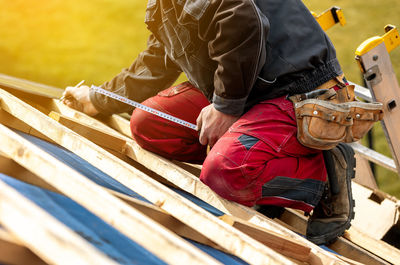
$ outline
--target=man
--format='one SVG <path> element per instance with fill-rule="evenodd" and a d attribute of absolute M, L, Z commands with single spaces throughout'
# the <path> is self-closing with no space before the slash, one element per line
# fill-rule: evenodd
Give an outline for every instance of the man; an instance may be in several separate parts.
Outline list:
<path fill-rule="evenodd" d="M 300 209 L 308 213 L 315 209 L 309 221 L 307 235 L 309 239 L 318 244 L 332 241 L 349 227 L 353 212 L 350 181 L 354 174 L 354 152 L 343 144 L 324 155 L 330 158 L 329 171 L 333 182 L 327 180 L 323 152 L 301 145 L 296 138 L 297 128 L 293 105 L 285 96 L 305 93 L 321 88 L 347 89 L 341 85 L 343 74 L 330 41 L 308 10 L 299 0 L 149 0 L 145 20 L 150 33 L 147 50 L 141 53 L 130 68 L 126 69 L 102 87 L 137 101 L 143 101 L 147 105 L 198 125 L 199 133 L 136 109 L 131 116 L 132 137 L 144 148 L 168 158 L 184 161 L 203 163 L 200 179 L 222 197 L 249 206 L 261 205 L 261 212 L 267 205 Z M 108 114 L 131 111 L 131 107 L 89 90 L 87 86 L 66 88 L 64 103 L 94 116 L 99 113 Z M 185 73 L 189 82 L 165 89 L 175 81 L 181 72 Z M 332 193 L 331 188 L 332 183 L 340 187 L 340 192 Z M 206 144 L 213 148 L 206 154 Z"/>

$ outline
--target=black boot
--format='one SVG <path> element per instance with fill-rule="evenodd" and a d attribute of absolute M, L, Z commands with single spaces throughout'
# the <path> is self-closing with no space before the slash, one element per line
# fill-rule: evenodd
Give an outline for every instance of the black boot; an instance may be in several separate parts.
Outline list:
<path fill-rule="evenodd" d="M 352 197 L 351 180 L 356 175 L 354 170 L 356 163 L 353 150 L 350 146 L 341 143 L 336 147 L 328 151 L 324 151 L 324 155 L 328 176 L 324 192 L 319 203 L 315 208 L 311 216 L 308 221 L 306 235 L 309 240 L 316 244 L 328 244 L 334 242 L 340 236 L 344 234 L 345 230 L 349 228 L 351 220 L 354 218 L 354 201 Z"/>
<path fill-rule="evenodd" d="M 257 205 L 253 207 L 255 208 L 254 209 L 264 215 L 272 219 L 276 218 L 280 218 L 286 208 L 278 206 L 270 205 Z"/>

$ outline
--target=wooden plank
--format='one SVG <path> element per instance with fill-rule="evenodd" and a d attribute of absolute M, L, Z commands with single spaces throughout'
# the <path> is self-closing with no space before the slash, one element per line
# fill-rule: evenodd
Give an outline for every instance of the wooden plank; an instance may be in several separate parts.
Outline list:
<path fill-rule="evenodd" d="M 307 262 L 310 258 L 310 254 L 311 250 L 310 248 L 299 243 L 292 239 L 286 239 L 281 235 L 274 232 L 245 221 L 239 218 L 227 215 L 222 215 L 220 219 L 239 230 L 279 252 L 282 254 L 301 261 Z"/>
<path fill-rule="evenodd" d="M 101 120 L 110 126 L 110 127 L 115 129 L 119 132 L 128 137 L 130 137 L 132 136 L 131 132 L 130 127 L 126 126 L 127 120 L 119 115 L 111 115 L 113 116 L 106 117 Z"/>
<path fill-rule="evenodd" d="M 45 97 L 56 98 L 60 98 L 64 90 L 62 89 L 51 86 L 45 85 L 38 83 L 6 75 L 2 74 L 0 74 L 0 87 L 5 87 L 15 89 L 21 91 L 28 92 L 28 93 Z"/>
<path fill-rule="evenodd" d="M 387 197 L 383 194 L 367 188 L 353 182 L 352 188 L 353 192 L 353 197 L 355 201 L 355 217 L 351 225 L 362 231 L 370 237 L 379 240 L 399 221 L 399 207 L 400 203 L 396 200 L 393 200 Z"/>
<path fill-rule="evenodd" d="M 30 126 L 13 116 L 8 113 L 0 108 L 0 123 L 11 128 L 13 128 L 32 135 L 50 142 L 54 142 L 52 140 L 43 134 L 39 132 Z"/>
<path fill-rule="evenodd" d="M 277 226 L 265 220 L 268 220 L 264 217 L 259 215 L 257 217 L 257 213 L 251 210 L 250 210 L 246 207 L 241 207 L 239 204 L 237 208 L 235 204 L 234 210 L 242 214 L 242 216 L 248 217 L 249 218 L 246 218 L 254 223 L 260 223 L 262 227 L 263 226 L 276 228 L 276 231 L 278 231 L 284 234 L 289 231 L 279 231 L 283 229 L 282 228 L 281 226 Z M 89 121 L 91 122 L 97 126 L 104 126 L 103 124 L 83 114 L 67 108 L 65 107 L 70 113 L 76 113 L 72 115 L 80 114 L 80 118 L 85 120 L 85 122 Z M 169 166 L 169 163 L 166 163 L 166 166 Z M 291 235 L 295 237 L 298 235 Z M 200 189 L 196 189 L 197 192 Z M 184 180 L 187 181 L 187 178 Z M 206 195 L 210 195 L 208 194 L 206 193 Z M 224 205 L 224 203 L 221 204 Z M 243 208 L 245 209 L 240 209 Z"/>
<path fill-rule="evenodd" d="M 60 113 L 65 116 L 71 118 L 78 120 L 86 125 L 91 126 L 100 130 L 108 133 L 118 137 L 122 134 L 103 123 L 83 113 L 70 108 L 61 102 L 61 101 L 53 99 L 55 100 L 52 100 L 48 107 L 47 112 L 48 114 L 52 111 L 54 111 Z M 114 115 L 117 117 L 126 122 L 126 120 L 121 117 L 118 116 L 118 115 Z M 107 119 L 107 116 L 106 118 L 103 119 Z"/>
<path fill-rule="evenodd" d="M 22 181 L 39 187 L 59 193 L 61 192 L 59 191 L 39 177 L 14 161 L 8 157 L 7 157 L 0 155 L 0 172 L 6 175 L 13 177 Z"/>
<path fill-rule="evenodd" d="M 379 189 L 372 171 L 368 160 L 362 157 L 358 154 L 355 154 L 356 162 L 356 166 L 354 182 L 372 189 Z"/>
<path fill-rule="evenodd" d="M 214 216 L 155 181 L 136 169 L 130 166 L 96 145 L 66 128 L 4 91 L 0 90 L 0 95 L 2 99 L 2 105 L 3 109 L 16 116 L 23 116 L 23 120 L 31 125 L 38 130 L 43 132 L 56 142 L 74 152 L 126 186 L 136 191 L 149 200 L 162 208 L 181 221 L 202 233 L 210 239 L 235 255 L 245 260 L 255 264 L 264 264 L 270 262 L 274 262 L 284 264 L 293 264 L 288 259 L 237 230 L 227 225 Z M 98 204 L 104 206 L 104 201 Z M 88 207 L 92 210 L 96 209 Z M 34 172 L 32 168 L 29 169 Z"/>
<path fill-rule="evenodd" d="M 392 246 L 381 240 L 377 240 L 372 238 L 353 226 L 344 234 L 345 238 L 366 249 L 369 250 L 375 254 L 393 264 L 399 264 L 400 258 L 400 250 Z"/>
<path fill-rule="evenodd" d="M 199 197 L 224 212 L 249 221 L 270 230 L 277 231 L 286 237 L 297 239 L 312 248 L 312 252 L 317 255 L 320 260 L 327 263 L 331 262 L 331 258 L 337 260 L 333 255 L 317 247 L 308 241 L 300 237 L 295 233 L 269 220 L 269 219 L 250 208 L 228 201 L 220 197 L 199 181 L 197 177 L 187 172 L 178 166 L 174 166 L 167 160 L 140 148 L 133 140 L 126 138 L 127 142 L 126 154 L 136 161 L 144 165 L 169 181 L 176 184 L 181 188 L 194 195 Z M 84 114 L 71 109 L 54 100 L 53 110 L 60 111 L 61 113 L 70 117 L 78 118 L 81 122 L 103 130 L 105 125 L 101 122 L 94 119 Z M 124 125 L 125 128 L 129 128 L 129 121 L 113 114 L 113 118 L 117 116 L 119 126 Z"/>
<path fill-rule="evenodd" d="M 329 252 L 317 247 L 307 240 L 299 236 L 295 233 L 270 220 L 252 209 L 226 200 L 220 197 L 216 194 L 200 181 L 197 176 L 192 175 L 178 166 L 171 164 L 168 160 L 142 149 L 132 140 L 126 137 L 127 143 L 127 147 L 126 151 L 127 155 L 169 181 L 175 184 L 184 190 L 198 197 L 224 212 L 243 219 L 270 230 L 276 231 L 286 237 L 296 239 L 312 249 L 312 253 L 318 257 L 319 261 L 325 264 L 331 263 L 332 259 L 340 263 L 342 262 Z M 57 101 L 53 101 L 53 110 L 59 111 L 64 114 L 70 117 L 78 118 L 82 123 L 89 124 L 100 129 L 106 126 L 101 122 L 96 120 L 84 114 L 60 105 Z M 124 124 L 125 128 L 129 128 L 129 121 L 113 114 L 113 118 L 118 117 L 120 127 Z"/>
<path fill-rule="evenodd" d="M 117 264 L 95 248 L 71 230 L 59 222 L 2 181 L 0 181 L 0 223 L 20 241 L 40 257 L 48 263 L 59 264 Z"/>
<path fill-rule="evenodd" d="M 39 148 L 13 132 L 1 125 L 0 128 L 0 140 L 3 144 L 0 147 L 1 151 L 46 181 L 65 194 L 79 203 L 136 242 L 149 250 L 155 255 L 169 263 L 176 264 L 220 264 L 212 258 L 199 251 L 177 236 L 164 228 L 128 205 L 119 200 L 102 189 L 74 170 L 73 170 Z M 52 122 L 57 123 L 49 118 Z"/>
<path fill-rule="evenodd" d="M 172 231 L 178 235 L 215 248 L 219 248 L 219 246 L 214 243 L 200 233 L 186 225 L 158 207 L 151 204 L 129 196 L 119 192 L 106 188 L 104 188 L 106 191 L 124 201 L 124 202 L 138 210 L 158 223 Z M 29 184 L 61 194 L 62 192 L 50 185 L 41 178 L 34 174 L 17 163 L 12 159 L 0 156 L 0 172 Z"/>
<path fill-rule="evenodd" d="M 337 241 L 329 246 L 331 248 L 344 256 L 365 264 L 388 264 L 391 260 L 395 260 L 396 256 L 392 257 L 390 251 L 383 252 L 378 251 L 384 247 L 379 247 L 379 249 L 375 249 L 372 242 L 374 242 L 378 245 L 385 242 L 379 241 L 371 238 L 365 234 L 361 237 L 357 230 L 352 227 L 347 231 L 343 237 L 339 237 Z M 293 227 L 302 234 L 304 235 L 306 230 L 307 223 L 307 219 L 298 211 L 290 209 L 286 209 L 281 218 L 284 222 Z M 354 238 L 352 236 L 354 232 Z M 384 245 L 389 245 L 385 243 Z M 365 241 L 364 243 L 363 238 Z"/>
<path fill-rule="evenodd" d="M 359 262 L 363 264 L 374 265 L 389 265 L 390 263 L 370 252 L 352 242 L 344 237 L 340 237 L 337 241 L 329 245 L 329 248 L 338 253 L 344 256 L 353 260 L 357 260 Z M 350 261 L 345 261 L 348 262 Z"/>
<path fill-rule="evenodd" d="M 0 227 L 0 263 L 12 265 L 24 265 L 28 264 L 33 265 L 43 265 L 47 264 L 19 241 L 7 231 Z"/>
<path fill-rule="evenodd" d="M 120 137 L 115 136 L 103 131 L 98 130 L 88 125 L 82 125 L 78 120 L 74 119 L 53 111 L 48 115 L 53 119 L 84 137 L 89 139 L 98 145 L 118 152 L 123 153 L 126 145 L 126 141 Z"/>
<path fill-rule="evenodd" d="M 306 247 L 275 233 L 248 223 L 242 220 L 224 215 L 223 221 L 228 222 L 229 219 L 229 224 L 282 254 L 291 258 L 303 261 L 307 261 L 310 253 L 310 248 Z M 121 193 L 105 188 L 110 193 L 126 202 L 128 204 L 175 233 L 181 236 L 209 246 L 222 250 L 220 247 L 198 232 L 178 220 L 158 207 L 131 197 Z M 6 174 L 28 183 L 45 189 L 49 189 L 49 184 L 45 183 L 42 179 L 23 168 L 10 159 L 0 157 L 0 171 Z M 60 192 L 50 186 L 50 190 L 60 193 Z M 5 160 L 9 160 L 8 163 L 1 162 Z M 28 177 L 19 177 L 22 176 L 30 176 Z M 8 174 L 13 172 L 15 174 Z"/>

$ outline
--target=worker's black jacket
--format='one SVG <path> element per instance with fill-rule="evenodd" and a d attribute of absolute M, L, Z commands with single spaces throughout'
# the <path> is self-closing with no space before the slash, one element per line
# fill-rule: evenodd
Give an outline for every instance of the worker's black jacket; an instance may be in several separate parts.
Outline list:
<path fill-rule="evenodd" d="M 342 74 L 333 45 L 309 11 L 300 0 L 149 0 L 146 12 L 145 22 L 152 33 L 148 41 L 148 48 L 140 54 L 130 68 L 123 71 L 109 82 L 102 86 L 134 100 L 140 101 L 171 85 L 183 70 L 191 83 L 202 91 L 214 105 L 216 109 L 227 114 L 239 115 L 250 106 L 265 99 L 272 98 L 287 94 L 303 93 L 312 90 L 327 81 Z M 129 106 L 96 94 L 90 93 L 91 100 L 97 109 L 104 113 L 111 113 L 129 111 Z"/>

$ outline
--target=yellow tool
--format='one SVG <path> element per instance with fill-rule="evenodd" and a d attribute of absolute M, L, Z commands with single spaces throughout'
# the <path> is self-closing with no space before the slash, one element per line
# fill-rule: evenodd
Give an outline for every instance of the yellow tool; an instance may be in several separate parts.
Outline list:
<path fill-rule="evenodd" d="M 338 7 L 334 6 L 329 9 L 318 15 L 314 12 L 310 11 L 320 25 L 324 31 L 325 31 L 333 26 L 337 23 L 340 23 L 341 26 L 345 26 L 346 22 L 342 9 Z"/>
<path fill-rule="evenodd" d="M 385 43 L 386 48 L 388 52 L 390 52 L 395 48 L 400 45 L 400 38 L 399 33 L 397 29 L 394 25 L 385 25 L 385 34 L 382 36 L 375 36 L 370 38 L 365 41 L 357 48 L 356 52 L 356 56 L 361 56 L 374 48 L 383 42 Z"/>

